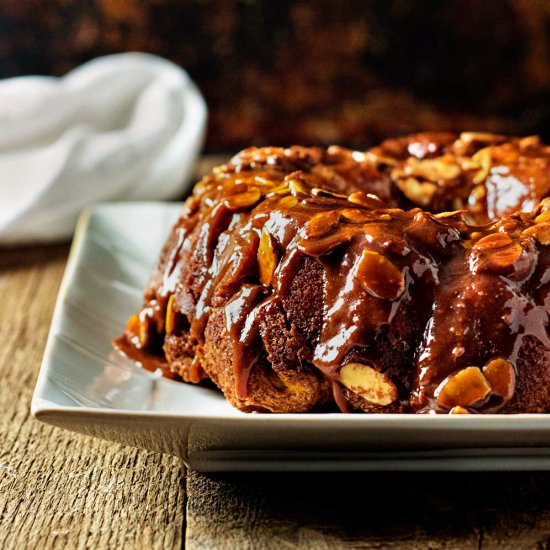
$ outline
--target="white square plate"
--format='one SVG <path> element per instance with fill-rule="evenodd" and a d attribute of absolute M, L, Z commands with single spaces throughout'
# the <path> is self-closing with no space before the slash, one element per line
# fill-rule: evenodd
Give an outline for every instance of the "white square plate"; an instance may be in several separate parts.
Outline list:
<path fill-rule="evenodd" d="M 111 340 L 122 332 L 127 318 L 140 305 L 142 290 L 166 236 L 180 209 L 180 205 L 172 203 L 115 203 L 100 205 L 82 215 L 75 237 L 63 282 L 59 294 L 32 406 L 33 415 L 42 421 L 79 432 L 131 445 L 181 456 L 191 467 L 204 471 L 239 470 L 317 470 L 358 469 L 396 470 L 449 470 L 550 469 L 550 415 L 455 415 L 447 416 L 340 414 L 245 414 L 234 409 L 214 390 L 171 381 L 139 368 L 112 350 Z"/>

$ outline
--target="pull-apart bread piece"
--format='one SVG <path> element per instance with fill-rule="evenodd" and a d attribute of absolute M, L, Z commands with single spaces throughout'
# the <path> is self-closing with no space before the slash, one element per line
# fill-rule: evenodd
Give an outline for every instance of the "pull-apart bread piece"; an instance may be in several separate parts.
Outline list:
<path fill-rule="evenodd" d="M 550 340 L 548 334 L 550 299 L 550 186 L 550 149 L 534 137 L 514 138 L 478 133 L 422 134 L 389 140 L 363 153 L 334 146 L 327 149 L 296 147 L 246 149 L 197 183 L 167 241 L 146 290 L 142 307 L 129 321 L 124 335 L 115 342 L 118 348 L 144 365 L 161 365 L 170 376 L 188 382 L 213 381 L 232 404 L 242 410 L 285 413 L 335 409 L 373 413 L 420 412 L 453 413 L 544 412 L 550 409 Z"/>

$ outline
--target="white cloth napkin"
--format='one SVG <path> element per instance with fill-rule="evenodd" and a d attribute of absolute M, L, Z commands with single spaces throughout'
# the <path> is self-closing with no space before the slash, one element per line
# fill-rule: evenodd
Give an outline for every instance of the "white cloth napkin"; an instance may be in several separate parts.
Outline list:
<path fill-rule="evenodd" d="M 20 77 L 0 81 L 0 245 L 59 240 L 70 236 L 82 207 L 98 201 L 167 199 L 176 197 L 184 191 L 203 141 L 207 112 L 203 98 L 186 73 L 173 63 L 148 54 L 128 53 L 99 58 L 83 65 L 61 78 L 45 77 Z"/>

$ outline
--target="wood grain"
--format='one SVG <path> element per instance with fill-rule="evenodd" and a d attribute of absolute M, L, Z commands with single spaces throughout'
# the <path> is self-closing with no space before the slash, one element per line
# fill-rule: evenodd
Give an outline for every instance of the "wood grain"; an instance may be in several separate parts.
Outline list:
<path fill-rule="evenodd" d="M 41 424 L 30 417 L 30 403 L 44 348 L 57 292 L 64 269 L 69 246 L 61 245 L 9 248 L 0 248 L 0 388 L 0 548 L 181 548 L 184 529 L 184 468 L 177 458 L 155 454 L 89 438 Z M 208 172 L 213 165 L 223 162 L 227 157 L 214 156 L 201 159 L 197 166 L 196 177 Z"/>
<path fill-rule="evenodd" d="M 207 548 L 226 549 L 354 549 L 466 549 L 506 550 L 550 548 L 550 478 L 546 473 L 437 473 L 269 474 L 207 475 L 190 471 L 188 475 L 188 509 L 186 544 L 188 550 Z"/>
<path fill-rule="evenodd" d="M 88 438 L 35 422 L 30 416 L 30 402 L 68 249 L 65 245 L 0 250 L 0 461 L 0 548 L 137 548 L 240 549 L 352 549 L 537 549 L 550 548 L 550 475 L 543 473 L 493 473 L 429 474 L 425 473 L 271 474 L 208 475 L 190 471 L 187 475 L 177 459 Z M 223 158 L 205 159 L 198 168 L 203 173 Z"/>
<path fill-rule="evenodd" d="M 78 435 L 39 423 L 30 417 L 30 402 L 44 347 L 57 290 L 63 271 L 68 248 L 63 246 L 0 251 L 0 424 L 0 548 L 181 548 L 184 502 L 183 469 L 177 459 L 136 450 Z"/>

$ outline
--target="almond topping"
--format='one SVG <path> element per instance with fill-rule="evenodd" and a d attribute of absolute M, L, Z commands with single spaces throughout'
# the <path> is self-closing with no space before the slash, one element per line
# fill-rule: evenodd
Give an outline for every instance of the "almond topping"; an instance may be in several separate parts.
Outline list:
<path fill-rule="evenodd" d="M 472 156 L 472 161 L 479 165 L 479 169 L 474 176 L 473 181 L 474 183 L 479 184 L 483 182 L 488 176 L 490 172 L 492 159 L 491 154 L 491 148 L 485 148 L 480 150 Z"/>
<path fill-rule="evenodd" d="M 401 271 L 383 255 L 377 252 L 369 250 L 363 250 L 361 257 L 357 265 L 355 275 L 365 289 L 372 295 L 378 298 L 389 300 L 395 300 L 403 294 L 405 287 L 405 280 Z"/>
<path fill-rule="evenodd" d="M 289 189 L 287 184 L 283 182 L 283 183 L 274 187 L 269 190 L 268 196 L 277 195 L 286 195 L 290 194 L 290 189 Z"/>
<path fill-rule="evenodd" d="M 262 195 L 259 190 L 251 190 L 242 193 L 230 196 L 224 199 L 224 204 L 229 210 L 234 211 L 245 210 L 253 206 L 260 201 Z"/>
<path fill-rule="evenodd" d="M 550 221 L 550 211 L 548 210 L 546 210 L 542 212 L 533 220 L 537 223 L 548 222 Z"/>
<path fill-rule="evenodd" d="M 523 236 L 524 235 L 530 236 L 537 240 L 540 244 L 545 245 L 550 244 L 550 222 L 542 222 L 527 229 L 523 232 Z M 542 214 L 537 217 L 537 219 L 544 215 L 546 214 Z"/>
<path fill-rule="evenodd" d="M 173 307 L 174 303 L 174 299 L 175 299 L 173 294 L 171 294 L 168 300 L 166 311 L 165 322 L 165 332 L 169 335 L 173 333 L 175 325 L 175 313 Z"/>
<path fill-rule="evenodd" d="M 139 330 L 138 337 L 141 348 L 145 348 L 149 342 L 149 331 L 150 327 L 149 322 L 149 317 L 144 315 L 140 315 L 139 320 Z"/>
<path fill-rule="evenodd" d="M 365 193 L 361 191 L 357 191 L 350 194 L 347 198 L 348 201 L 353 203 L 373 209 L 382 208 L 386 207 L 385 203 L 376 195 L 370 194 Z"/>
<path fill-rule="evenodd" d="M 376 164 L 387 165 L 392 166 L 396 164 L 397 160 L 389 156 L 385 156 L 376 152 L 376 148 L 365 153 L 365 158 L 366 160 Z"/>
<path fill-rule="evenodd" d="M 493 392 L 500 396 L 505 400 L 509 400 L 513 396 L 515 389 L 515 370 L 510 362 L 502 358 L 498 358 L 490 361 L 483 369 L 483 373 L 491 386 Z"/>
<path fill-rule="evenodd" d="M 520 138 L 519 145 L 520 149 L 524 150 L 529 148 L 534 147 L 540 146 L 541 143 L 540 138 L 538 135 L 530 135 L 532 136 L 527 136 L 521 139 Z"/>
<path fill-rule="evenodd" d="M 310 190 L 305 184 L 300 181 L 296 179 L 287 180 L 287 184 L 290 191 L 293 196 L 304 195 L 310 195 Z"/>
<path fill-rule="evenodd" d="M 367 211 L 359 209 L 341 209 L 340 214 L 346 221 L 354 223 L 364 223 L 368 221 L 368 220 L 372 220 L 372 215 Z"/>
<path fill-rule="evenodd" d="M 262 231 L 259 244 L 258 251 L 259 278 L 262 284 L 269 286 L 271 283 L 272 279 L 277 263 L 277 257 L 273 247 L 272 238 L 265 228 Z"/>
<path fill-rule="evenodd" d="M 461 406 L 454 406 L 449 412 L 449 414 L 471 414 L 469 410 Z"/>
<path fill-rule="evenodd" d="M 494 142 L 495 138 L 499 137 L 494 134 L 487 132 L 473 132 L 461 132 L 459 139 L 464 142 L 469 143 L 474 142 L 486 143 L 490 143 Z"/>
<path fill-rule="evenodd" d="M 461 172 L 461 169 L 452 156 L 443 156 L 433 159 L 427 159 L 419 160 L 412 158 L 408 160 L 404 169 L 405 173 L 431 181 L 446 180 L 451 180 L 459 176 Z"/>
<path fill-rule="evenodd" d="M 480 262 L 478 267 L 496 270 L 500 270 L 511 267 L 515 264 L 520 257 L 523 250 L 520 244 L 512 239 L 507 233 L 498 232 L 487 235 L 476 242 L 473 247 L 474 259 Z"/>
<path fill-rule="evenodd" d="M 337 210 L 331 210 L 333 211 L 322 212 L 315 215 L 309 220 L 305 228 L 308 237 L 320 237 L 334 230 L 338 225 L 340 215 Z"/>
<path fill-rule="evenodd" d="M 457 406 L 467 407 L 484 400 L 491 391 L 491 387 L 479 368 L 475 366 L 469 366 L 455 374 L 450 375 L 440 384 L 435 393 L 437 399 L 437 403 L 442 406 L 451 408 Z"/>
<path fill-rule="evenodd" d="M 397 180 L 396 183 L 399 188 L 405 195 L 408 198 L 415 203 L 424 206 L 428 206 L 437 190 L 437 185 L 433 183 L 427 182 L 422 183 L 413 177 L 408 177 L 401 180 Z"/>
<path fill-rule="evenodd" d="M 301 240 L 298 244 L 299 249 L 306 254 L 313 256 L 321 256 L 330 252 L 339 246 L 349 242 L 355 234 L 355 229 L 351 226 L 340 226 L 337 230 L 319 238 L 306 238 Z"/>
<path fill-rule="evenodd" d="M 294 207 L 298 204 L 298 200 L 296 197 L 289 195 L 290 196 L 285 196 L 278 201 L 277 206 L 278 208 L 286 210 Z"/>
<path fill-rule="evenodd" d="M 363 398 L 370 403 L 383 406 L 389 405 L 395 401 L 399 395 L 396 387 L 386 375 L 376 370 L 370 366 L 359 363 L 349 363 L 340 369 L 340 380 L 343 385 L 350 390 Z"/>

